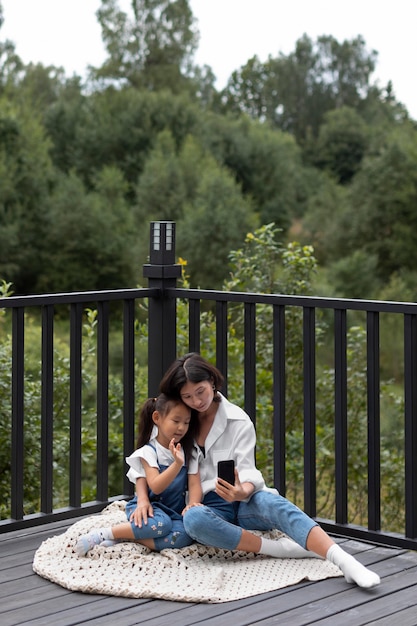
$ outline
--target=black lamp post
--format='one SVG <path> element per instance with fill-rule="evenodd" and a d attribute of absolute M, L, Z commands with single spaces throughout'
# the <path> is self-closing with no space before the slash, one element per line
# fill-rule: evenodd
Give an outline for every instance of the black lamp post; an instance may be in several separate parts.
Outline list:
<path fill-rule="evenodd" d="M 150 227 L 150 246 L 149 263 L 144 265 L 143 270 L 143 275 L 148 278 L 177 278 L 181 276 L 181 266 L 175 263 L 175 222 L 167 221 L 161 221 L 159 222 L 151 222 Z M 165 286 L 161 285 L 162 289 Z"/>
<path fill-rule="evenodd" d="M 150 243 L 150 260 L 151 264 L 166 265 L 172 265 L 175 261 L 175 222 L 151 222 Z"/>
<path fill-rule="evenodd" d="M 176 288 L 176 281 L 181 275 L 181 265 L 175 263 L 175 222 L 169 221 L 159 221 L 150 223 L 150 246 L 149 263 L 143 266 L 143 276 L 147 278 L 149 288 L 158 289 L 158 296 L 149 298 L 148 357 L 148 393 L 149 397 L 157 395 L 160 381 L 167 368 L 176 359 L 176 297 L 169 294 L 169 288 Z"/>

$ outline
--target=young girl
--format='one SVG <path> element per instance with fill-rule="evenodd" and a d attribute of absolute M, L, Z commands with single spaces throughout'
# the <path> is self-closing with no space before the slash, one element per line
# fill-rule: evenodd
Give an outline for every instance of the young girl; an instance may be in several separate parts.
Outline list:
<path fill-rule="evenodd" d="M 142 407 L 139 419 L 139 432 L 137 450 L 126 460 L 130 467 L 128 476 L 132 482 L 138 483 L 138 471 L 143 467 L 145 472 L 149 498 L 153 506 L 153 516 L 150 524 L 142 525 L 142 516 L 138 509 L 137 495 L 127 503 L 126 514 L 129 521 L 107 528 L 100 528 L 80 537 L 75 548 L 78 555 L 83 556 L 96 545 L 112 545 L 118 541 L 134 540 L 153 550 L 159 551 L 166 548 L 181 548 L 194 542 L 185 532 L 182 519 L 183 512 L 200 503 L 202 492 L 193 440 L 197 420 L 192 410 L 179 399 L 174 399 L 162 394 L 157 398 L 149 398 Z M 185 502 L 187 487 L 189 496 L 187 508 Z"/>

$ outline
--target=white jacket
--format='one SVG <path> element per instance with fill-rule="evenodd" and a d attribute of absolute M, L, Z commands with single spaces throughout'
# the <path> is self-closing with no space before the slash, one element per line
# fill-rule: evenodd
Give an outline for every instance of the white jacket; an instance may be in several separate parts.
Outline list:
<path fill-rule="evenodd" d="M 254 484 L 254 492 L 265 489 L 265 483 L 262 475 L 255 465 L 255 453 L 256 435 L 254 426 L 248 415 L 238 406 L 232 403 L 221 394 L 221 400 L 213 424 L 207 436 L 205 443 L 204 456 L 200 452 L 199 461 L 199 466 L 203 492 L 203 496 L 210 491 L 214 491 L 217 477 L 217 462 L 223 460 L 233 459 L 241 482 L 249 482 Z"/>

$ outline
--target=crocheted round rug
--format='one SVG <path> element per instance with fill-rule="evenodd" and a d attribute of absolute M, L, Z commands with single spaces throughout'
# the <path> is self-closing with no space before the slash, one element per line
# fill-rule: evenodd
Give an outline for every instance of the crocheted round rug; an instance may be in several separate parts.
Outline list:
<path fill-rule="evenodd" d="M 111 504 L 98 515 L 90 516 L 73 524 L 65 533 L 45 540 L 34 554 L 33 569 L 37 574 L 72 591 L 138 598 L 154 598 L 179 601 L 214 603 L 236 600 L 293 585 L 303 580 L 315 581 L 342 575 L 341 571 L 330 562 L 314 558 L 302 559 L 281 559 L 237 551 L 229 551 L 205 546 L 196 543 L 183 549 L 167 549 L 160 552 L 153 552 L 135 542 L 123 542 L 111 547 L 96 546 L 83 557 L 79 557 L 74 550 L 78 537 L 96 528 L 109 526 L 126 521 L 124 510 L 126 502 L 117 502 Z M 276 539 L 283 535 L 277 531 L 257 534 Z"/>

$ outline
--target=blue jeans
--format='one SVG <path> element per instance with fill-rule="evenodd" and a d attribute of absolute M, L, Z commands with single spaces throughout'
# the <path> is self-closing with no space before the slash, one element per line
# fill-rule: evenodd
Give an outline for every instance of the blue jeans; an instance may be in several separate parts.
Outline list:
<path fill-rule="evenodd" d="M 193 507 L 186 512 L 183 519 L 186 533 L 198 542 L 203 544 L 231 550 L 235 550 L 241 538 L 242 529 L 251 530 L 265 530 L 278 529 L 290 537 L 305 549 L 308 535 L 311 529 L 318 524 L 291 502 L 279 494 L 266 491 L 259 491 L 252 496 L 248 502 L 227 503 L 213 492 L 207 494 L 204 500 L 205 506 Z"/>
<path fill-rule="evenodd" d="M 155 551 L 160 551 L 167 548 L 175 548 L 179 549 L 192 544 L 194 541 L 185 531 L 182 517 L 181 515 L 159 503 L 152 503 L 154 516 L 153 518 L 148 518 L 148 525 L 142 524 L 141 528 L 137 526 L 131 521 L 131 525 L 135 539 L 154 539 Z M 131 513 L 135 510 L 137 505 L 135 498 L 127 503 L 126 508 L 127 519 L 130 520 Z"/>

